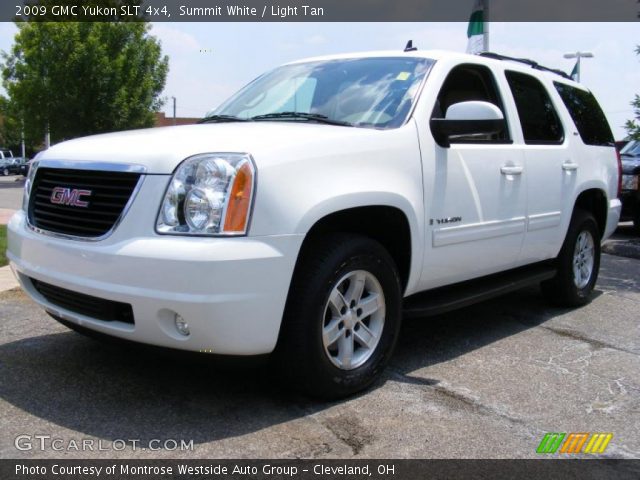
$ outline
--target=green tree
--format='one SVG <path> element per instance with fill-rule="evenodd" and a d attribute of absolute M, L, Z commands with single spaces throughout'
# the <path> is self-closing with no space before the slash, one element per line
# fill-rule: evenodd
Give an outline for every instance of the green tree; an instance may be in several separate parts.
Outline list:
<path fill-rule="evenodd" d="M 631 103 L 634 111 L 634 120 L 628 120 L 625 125 L 625 129 L 626 129 L 630 138 L 636 140 L 640 140 L 640 95 L 636 94 L 634 99 Z M 640 55 L 640 45 L 636 47 L 636 54 Z"/>
<path fill-rule="evenodd" d="M 5 96 L 0 96 L 0 145 L 4 148 L 14 148 L 21 143 L 21 130 L 18 119 L 19 117 L 13 109 L 13 105 Z"/>
<path fill-rule="evenodd" d="M 149 34 L 150 26 L 144 22 L 17 22 L 18 30 L 11 53 L 3 53 L 4 61 L 2 75 L 13 113 L 24 126 L 27 138 L 43 138 L 48 125 L 52 142 L 90 134 L 152 126 L 154 122 L 154 114 L 164 103 L 159 96 L 164 87 L 168 70 L 168 58 L 162 55 L 160 42 Z"/>
<path fill-rule="evenodd" d="M 15 156 L 21 155 L 22 139 L 22 135 L 25 134 L 25 152 L 30 158 L 43 142 L 43 131 L 32 132 L 36 135 L 28 135 L 29 132 L 25 132 L 22 127 L 22 114 L 16 110 L 16 105 L 3 96 L 0 96 L 0 146 L 11 150 Z"/>

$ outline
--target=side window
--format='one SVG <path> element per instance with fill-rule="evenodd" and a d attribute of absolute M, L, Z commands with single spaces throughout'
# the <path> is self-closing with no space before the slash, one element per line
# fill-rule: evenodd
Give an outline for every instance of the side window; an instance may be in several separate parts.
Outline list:
<path fill-rule="evenodd" d="M 523 132 L 525 143 L 530 144 L 561 144 L 564 138 L 564 133 L 560 120 L 547 91 L 541 82 L 529 75 L 511 71 L 507 71 L 505 74 L 514 98 Z"/>
<path fill-rule="evenodd" d="M 502 112 L 505 119 L 507 119 L 494 77 L 489 68 L 481 65 L 464 64 L 456 67 L 449 73 L 439 93 L 432 114 L 432 118 L 444 118 L 448 108 L 453 104 L 466 101 L 485 101 L 498 107 Z M 505 128 L 497 134 L 489 135 L 460 136 L 451 138 L 451 143 L 508 143 L 510 138 L 505 120 Z"/>
<path fill-rule="evenodd" d="M 611 146 L 614 141 L 613 136 L 605 116 L 596 99 L 590 92 L 557 82 L 553 83 L 574 122 L 582 139 L 585 144 L 590 145 Z"/>

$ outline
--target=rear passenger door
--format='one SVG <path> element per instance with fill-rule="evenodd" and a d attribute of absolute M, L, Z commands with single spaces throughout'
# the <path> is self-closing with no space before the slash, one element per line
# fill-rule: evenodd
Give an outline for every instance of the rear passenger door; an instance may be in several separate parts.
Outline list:
<path fill-rule="evenodd" d="M 518 114 L 520 131 L 516 133 L 516 142 L 522 143 L 525 161 L 527 195 L 528 201 L 526 231 L 525 238 L 518 262 L 520 266 L 556 256 L 564 240 L 564 230 L 560 227 L 568 223 L 566 217 L 571 215 L 573 194 L 576 184 L 576 174 L 579 162 L 570 148 L 570 142 L 565 137 L 565 130 L 558 113 L 558 109 L 545 85 L 534 76 L 520 72 L 506 70 L 505 75 Z"/>

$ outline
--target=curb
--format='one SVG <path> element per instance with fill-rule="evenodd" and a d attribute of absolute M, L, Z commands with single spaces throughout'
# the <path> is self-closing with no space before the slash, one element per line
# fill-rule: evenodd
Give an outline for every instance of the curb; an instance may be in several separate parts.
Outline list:
<path fill-rule="evenodd" d="M 10 219 L 16 211 L 17 210 L 10 209 L 0 208 L 0 225 L 7 225 Z"/>
<path fill-rule="evenodd" d="M 604 243 L 602 247 L 602 252 L 618 256 L 636 259 L 640 259 L 640 239 L 634 240 L 609 240 Z"/>
<path fill-rule="evenodd" d="M 19 284 L 9 266 L 5 266 L 0 268 L 0 293 L 17 288 Z"/>

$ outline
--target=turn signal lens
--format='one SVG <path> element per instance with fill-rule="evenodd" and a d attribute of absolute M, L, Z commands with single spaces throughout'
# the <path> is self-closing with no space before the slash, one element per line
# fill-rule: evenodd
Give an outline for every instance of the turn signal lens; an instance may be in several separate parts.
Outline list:
<path fill-rule="evenodd" d="M 251 205 L 253 186 L 253 172 L 252 167 L 249 161 L 245 161 L 238 169 L 234 179 L 230 193 L 225 217 L 224 230 L 225 233 L 244 233 L 247 227 Z"/>

